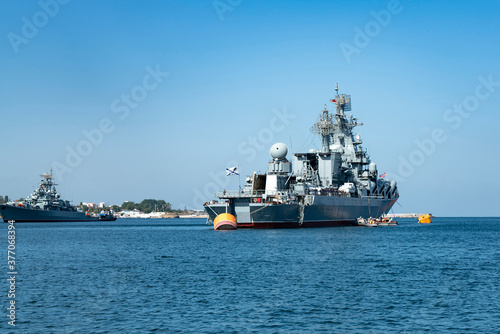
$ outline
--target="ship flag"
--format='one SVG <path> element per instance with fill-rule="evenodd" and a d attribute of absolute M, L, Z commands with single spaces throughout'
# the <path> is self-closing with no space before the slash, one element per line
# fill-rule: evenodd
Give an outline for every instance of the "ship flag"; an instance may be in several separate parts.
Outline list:
<path fill-rule="evenodd" d="M 331 99 L 330 102 L 336 103 L 338 101 L 335 99 Z"/>
<path fill-rule="evenodd" d="M 378 176 L 381 178 L 385 178 L 387 173 L 386 171 L 385 173 L 384 173 Z"/>
<path fill-rule="evenodd" d="M 235 175 L 239 175 L 239 173 L 238 166 L 234 166 L 236 167 L 226 168 L 226 176 Z"/>

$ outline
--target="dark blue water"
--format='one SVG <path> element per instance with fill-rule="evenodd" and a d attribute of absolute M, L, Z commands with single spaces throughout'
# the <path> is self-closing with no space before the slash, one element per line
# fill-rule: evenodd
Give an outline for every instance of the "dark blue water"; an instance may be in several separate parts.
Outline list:
<path fill-rule="evenodd" d="M 16 224 L 17 278 L 16 294 L 17 320 L 14 333 L 115 333 L 154 332 L 233 333 L 287 333 L 336 332 L 349 333 L 414 332 L 489 333 L 500 332 L 500 218 L 437 218 L 429 225 L 418 224 L 413 220 L 401 220 L 398 227 L 344 227 L 304 229 L 214 231 L 200 219 L 180 219 L 158 220 L 125 219 L 106 223 L 88 223 Z M 7 324 L 8 286 L 4 282 L 0 300 L 2 312 L 0 331 L 12 330 Z M 0 246 L 7 254 L 7 228 L 3 224 Z M 3 277 L 7 277 L 7 256 L 1 263 Z"/>

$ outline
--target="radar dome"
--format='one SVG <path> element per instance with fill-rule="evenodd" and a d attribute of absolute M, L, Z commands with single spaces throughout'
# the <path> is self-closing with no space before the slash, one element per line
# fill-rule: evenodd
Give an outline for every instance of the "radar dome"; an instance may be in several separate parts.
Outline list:
<path fill-rule="evenodd" d="M 288 150 L 287 146 L 283 143 L 277 143 L 273 145 L 272 146 L 269 152 L 272 158 L 275 159 L 281 159 L 285 158 L 288 152 Z"/>
<path fill-rule="evenodd" d="M 377 173 L 377 169 L 376 164 L 372 162 L 372 163 L 369 164 L 369 172 L 372 173 L 376 174 Z"/>

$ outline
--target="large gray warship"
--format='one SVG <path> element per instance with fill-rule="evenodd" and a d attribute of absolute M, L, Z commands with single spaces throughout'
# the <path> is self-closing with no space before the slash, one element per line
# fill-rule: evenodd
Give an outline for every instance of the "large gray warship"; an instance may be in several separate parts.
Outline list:
<path fill-rule="evenodd" d="M 0 204 L 0 215 L 5 222 L 13 221 L 16 222 L 71 222 L 86 221 L 109 220 L 116 220 L 116 218 L 109 212 L 99 216 L 95 216 L 84 212 L 80 209 L 72 205 L 66 200 L 62 200 L 56 190 L 56 185 L 53 181 L 52 171 L 50 174 L 46 173 L 41 175 L 42 179 L 37 189 L 22 202 L 10 202 L 6 204 Z"/>
<path fill-rule="evenodd" d="M 282 143 L 274 144 L 269 151 L 272 159 L 268 164 L 267 173 L 261 174 L 254 172 L 252 176 L 247 177 L 245 186 L 237 191 L 221 191 L 216 194 L 217 199 L 203 204 L 209 216 L 209 222 L 219 224 L 221 219 L 226 219 L 228 215 L 235 218 L 234 224 L 239 228 L 289 228 L 357 225 L 357 218 L 379 217 L 387 213 L 398 199 L 399 195 L 396 182 L 385 179 L 385 174 L 379 176 L 376 164 L 371 162 L 366 150 L 361 147 L 362 141 L 359 135 L 353 135 L 353 128 L 364 124 L 351 115 L 346 116 L 346 112 L 351 111 L 351 96 L 339 93 L 337 84 L 335 98 L 330 101 L 336 105 L 336 114 L 332 116 L 326 106 L 311 130 L 321 138 L 323 148 L 319 150 L 312 149 L 307 153 L 294 153 L 290 163 L 287 159 L 288 147 Z"/>

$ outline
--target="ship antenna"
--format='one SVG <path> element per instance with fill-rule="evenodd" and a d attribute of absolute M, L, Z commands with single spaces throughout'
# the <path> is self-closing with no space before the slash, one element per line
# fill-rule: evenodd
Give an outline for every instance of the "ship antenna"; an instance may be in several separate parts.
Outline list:
<path fill-rule="evenodd" d="M 339 91 L 338 84 L 337 82 L 336 84 L 336 89 L 335 87 L 336 93 L 337 96 L 338 94 L 338 89 Z"/>

